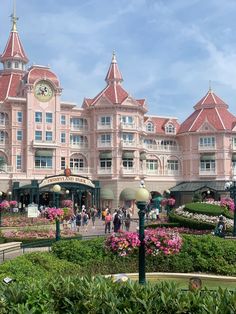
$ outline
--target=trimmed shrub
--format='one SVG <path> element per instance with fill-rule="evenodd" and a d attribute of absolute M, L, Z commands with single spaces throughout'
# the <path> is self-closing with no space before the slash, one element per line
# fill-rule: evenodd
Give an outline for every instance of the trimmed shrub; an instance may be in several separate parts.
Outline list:
<path fill-rule="evenodd" d="M 212 216 L 216 216 L 223 215 L 228 218 L 233 218 L 233 213 L 231 213 L 228 209 L 217 205 L 206 203 L 187 203 L 183 209 L 189 212 L 201 214 L 204 214 Z"/>
<path fill-rule="evenodd" d="M 43 277 L 52 277 L 62 275 L 70 275 L 75 274 L 78 268 L 78 265 L 69 262 L 65 260 L 60 260 L 54 255 L 50 253 L 42 252 L 31 253 L 25 254 L 14 259 L 6 262 L 0 265 L 0 282 L 6 277 L 10 277 L 19 282 L 21 281 L 25 282 L 26 281 L 38 280 Z"/>
<path fill-rule="evenodd" d="M 211 235 L 198 236 L 186 235 L 182 235 L 183 241 L 183 245 L 179 253 L 171 256 L 165 256 L 161 253 L 156 256 L 146 256 L 146 271 L 151 272 L 209 272 L 219 274 L 232 275 L 236 275 L 236 248 L 234 240 L 227 240 L 218 238 Z M 98 239 L 86 241 L 79 241 L 73 240 L 68 242 L 65 250 L 65 241 L 56 243 L 53 247 L 53 252 L 57 257 L 72 261 L 80 265 L 79 273 L 95 275 L 98 274 L 106 274 L 128 272 L 137 272 L 138 266 L 138 253 L 125 257 L 121 257 L 105 251 L 104 240 Z"/>
<path fill-rule="evenodd" d="M 211 230 L 215 229 L 215 224 L 208 223 L 206 222 L 202 222 L 191 219 L 186 218 L 173 213 L 170 213 L 169 216 L 169 221 L 172 222 L 177 223 L 181 226 L 186 227 L 191 229 L 204 230 Z"/>

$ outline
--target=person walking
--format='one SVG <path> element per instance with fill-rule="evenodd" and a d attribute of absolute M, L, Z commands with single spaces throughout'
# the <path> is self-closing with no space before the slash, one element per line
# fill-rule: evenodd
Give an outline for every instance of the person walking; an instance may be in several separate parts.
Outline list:
<path fill-rule="evenodd" d="M 131 215 L 128 213 L 125 218 L 124 225 L 125 223 L 125 230 L 128 232 L 130 228 L 131 220 Z"/>
<path fill-rule="evenodd" d="M 105 234 L 106 234 L 108 230 L 108 233 L 110 233 L 111 227 L 112 216 L 110 212 L 107 212 L 105 219 Z"/>
<path fill-rule="evenodd" d="M 115 214 L 113 222 L 114 226 L 114 232 L 119 232 L 119 231 L 121 227 L 122 222 L 121 219 L 120 211 L 119 211 Z"/>
<path fill-rule="evenodd" d="M 79 231 L 79 229 L 81 226 L 81 224 L 82 216 L 80 212 L 77 212 L 76 217 L 76 223 L 77 231 Z"/>

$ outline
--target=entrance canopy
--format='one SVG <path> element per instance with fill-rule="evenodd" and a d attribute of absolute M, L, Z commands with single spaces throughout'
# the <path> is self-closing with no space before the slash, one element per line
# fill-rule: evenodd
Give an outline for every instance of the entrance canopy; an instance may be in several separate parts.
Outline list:
<path fill-rule="evenodd" d="M 90 180 L 84 177 L 77 176 L 73 175 L 69 176 L 59 175 L 60 176 L 56 176 L 48 177 L 42 180 L 39 184 L 39 188 L 41 188 L 49 185 L 56 184 L 70 183 L 75 184 L 75 183 L 84 185 L 88 187 L 95 188 L 95 187 L 94 183 Z"/>

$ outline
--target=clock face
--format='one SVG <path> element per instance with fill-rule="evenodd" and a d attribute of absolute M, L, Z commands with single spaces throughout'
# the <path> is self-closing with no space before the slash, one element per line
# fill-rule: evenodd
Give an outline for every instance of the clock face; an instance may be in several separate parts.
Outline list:
<path fill-rule="evenodd" d="M 37 83 L 35 87 L 35 95 L 38 100 L 44 102 L 48 101 L 52 98 L 53 94 L 53 90 L 51 86 L 45 81 L 41 81 Z"/>

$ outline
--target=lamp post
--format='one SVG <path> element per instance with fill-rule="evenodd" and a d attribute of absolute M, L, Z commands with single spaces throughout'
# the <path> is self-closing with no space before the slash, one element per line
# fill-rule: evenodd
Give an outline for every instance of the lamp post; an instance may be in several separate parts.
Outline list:
<path fill-rule="evenodd" d="M 61 186 L 57 184 L 53 186 L 53 191 L 55 194 L 55 202 L 54 206 L 57 208 L 59 208 L 59 193 L 61 190 Z M 56 241 L 60 240 L 60 223 L 59 219 L 56 219 Z"/>
<path fill-rule="evenodd" d="M 139 284 L 145 285 L 144 284 L 146 283 L 145 274 L 145 249 L 144 236 L 145 238 L 144 231 L 144 220 L 146 211 L 145 211 L 147 203 L 150 197 L 149 191 L 145 189 L 145 186 L 143 181 L 141 181 L 140 187 L 137 191 L 135 197 L 137 206 L 139 210 L 138 214 L 139 216 L 139 238 L 140 242 L 139 253 Z"/>
<path fill-rule="evenodd" d="M 229 190 L 232 195 L 234 202 L 234 210 L 233 227 L 233 236 L 236 237 L 236 177 L 234 176 L 231 182 L 226 182 L 225 185 L 225 190 Z"/>
<path fill-rule="evenodd" d="M 0 209 L 0 228 L 2 224 L 2 209 Z M 2 198 L 3 193 L 4 192 L 0 191 L 0 198 Z M 2 199 L 1 200 L 2 202 Z"/>
<path fill-rule="evenodd" d="M 68 190 L 65 191 L 66 195 L 66 199 L 68 199 L 68 198 L 70 191 Z"/>

